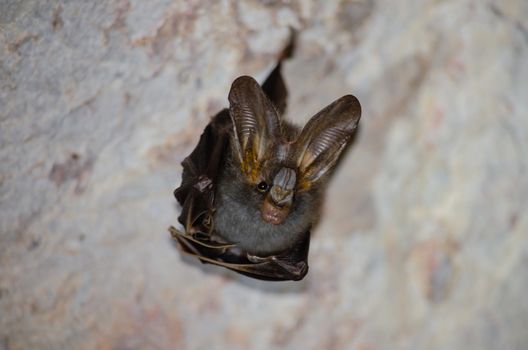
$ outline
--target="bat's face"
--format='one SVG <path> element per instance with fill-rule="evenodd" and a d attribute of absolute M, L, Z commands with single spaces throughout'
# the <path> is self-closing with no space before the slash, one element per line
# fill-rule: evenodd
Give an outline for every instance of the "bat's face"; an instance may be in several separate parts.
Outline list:
<path fill-rule="evenodd" d="M 271 252 L 292 243 L 298 235 L 306 231 L 316 219 L 320 201 L 321 187 L 356 128 L 360 113 L 359 103 L 354 96 L 344 96 L 333 103 L 314 116 L 302 130 L 283 122 L 259 85 L 252 77 L 240 77 L 233 83 L 229 96 L 232 128 L 230 147 L 231 156 L 227 165 L 228 174 L 220 181 L 215 221 L 216 228 L 230 241 L 236 242 L 249 251 Z"/>
<path fill-rule="evenodd" d="M 241 171 L 241 167 L 235 157 L 231 154 L 217 184 L 216 200 L 215 229 L 218 233 L 230 242 L 235 242 L 242 248 L 250 252 L 262 254 L 274 252 L 287 248 L 306 232 L 317 219 L 320 200 L 320 187 L 313 187 L 302 191 L 297 180 L 298 168 L 294 165 L 277 158 L 263 160 L 261 168 L 256 172 L 254 177 L 249 176 Z"/>
<path fill-rule="evenodd" d="M 298 135 L 298 129 L 288 126 L 289 131 L 284 138 L 278 139 L 268 145 L 267 150 L 260 160 L 253 163 L 251 167 L 238 157 L 238 147 L 232 143 L 232 155 L 233 165 L 239 172 L 238 183 L 244 183 L 247 196 L 246 204 L 258 209 L 259 216 L 264 222 L 275 225 L 279 225 L 284 223 L 292 209 L 300 207 L 298 202 L 306 199 L 301 190 L 298 176 L 299 170 L 295 158 L 295 146 L 291 139 Z"/>
<path fill-rule="evenodd" d="M 229 96 L 231 118 L 233 122 L 233 131 L 232 150 L 246 181 L 254 186 L 256 190 L 264 194 L 260 210 L 262 219 L 269 223 L 278 225 L 283 223 L 287 217 L 297 196 L 304 191 L 309 190 L 323 181 L 334 166 L 340 154 L 353 134 L 360 117 L 360 105 L 356 98 L 350 95 L 340 98 L 317 114 L 310 120 L 301 132 L 283 122 L 257 82 L 251 77 L 243 76 L 234 81 Z"/>

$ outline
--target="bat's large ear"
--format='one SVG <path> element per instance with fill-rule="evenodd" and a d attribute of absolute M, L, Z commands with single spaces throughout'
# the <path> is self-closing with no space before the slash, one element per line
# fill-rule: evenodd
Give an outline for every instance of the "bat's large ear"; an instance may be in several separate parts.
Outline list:
<path fill-rule="evenodd" d="M 298 163 L 301 188 L 308 188 L 326 174 L 333 168 L 341 153 L 353 135 L 358 124 L 361 114 L 361 107 L 357 98 L 351 95 L 346 95 L 335 101 L 311 118 L 302 131 L 297 141 Z"/>
<path fill-rule="evenodd" d="M 256 180 L 262 159 L 265 153 L 274 143 L 280 136 L 281 131 L 280 120 L 275 109 L 257 82 L 252 78 L 248 76 L 241 76 L 233 82 L 228 98 L 230 103 L 230 115 L 233 122 L 234 132 L 234 146 L 235 150 L 238 155 L 243 171 L 253 179 L 251 180 Z"/>

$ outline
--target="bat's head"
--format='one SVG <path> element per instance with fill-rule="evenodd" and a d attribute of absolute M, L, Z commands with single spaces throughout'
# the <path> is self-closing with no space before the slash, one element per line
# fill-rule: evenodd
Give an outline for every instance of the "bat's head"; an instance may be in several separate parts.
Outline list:
<path fill-rule="evenodd" d="M 258 204 L 261 217 L 267 222 L 276 225 L 284 223 L 292 209 L 300 206 L 295 202 L 314 196 L 307 195 L 322 184 L 335 165 L 341 153 L 351 138 L 357 126 L 361 112 L 359 101 L 352 95 L 343 96 L 312 117 L 301 131 L 282 122 L 276 110 L 257 82 L 252 77 L 242 76 L 234 81 L 229 94 L 230 114 L 233 124 L 232 139 L 230 143 L 234 159 L 241 171 L 242 178 L 262 199 Z"/>

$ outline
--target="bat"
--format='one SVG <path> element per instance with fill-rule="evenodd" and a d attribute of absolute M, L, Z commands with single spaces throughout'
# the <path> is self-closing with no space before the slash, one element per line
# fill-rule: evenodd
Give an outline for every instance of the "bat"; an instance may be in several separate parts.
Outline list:
<path fill-rule="evenodd" d="M 311 228 L 318 220 L 325 186 L 343 151 L 350 142 L 356 131 L 361 114 L 361 107 L 357 97 L 346 95 L 336 100 L 313 116 L 302 129 L 282 119 L 286 107 L 287 91 L 281 72 L 281 61 L 291 55 L 292 47 L 291 42 L 281 55 L 276 66 L 261 86 L 250 76 L 241 76 L 233 82 L 228 96 L 229 107 L 215 115 L 205 129 L 195 149 L 182 163 L 183 171 L 181 184 L 173 193 L 183 208 L 178 219 L 183 226 L 183 232 L 171 226 L 169 230 L 182 252 L 198 258 L 201 262 L 219 265 L 250 277 L 269 281 L 300 280 L 308 273 L 308 256 Z"/>

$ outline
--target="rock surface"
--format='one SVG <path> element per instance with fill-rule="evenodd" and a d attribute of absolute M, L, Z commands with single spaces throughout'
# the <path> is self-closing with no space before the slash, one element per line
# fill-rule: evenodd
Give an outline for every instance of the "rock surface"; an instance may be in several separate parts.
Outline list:
<path fill-rule="evenodd" d="M 521 0 L 496 2 L 470 1 L 243 1 L 138 1 L 134 0 L 74 1 L 9 0 L 0 2 L 0 350 L 8 349 L 364 349 L 528 349 L 528 298 L 528 215 L 528 2 Z M 179 211 L 171 192 L 180 183 L 181 161 L 194 146 L 209 117 L 226 104 L 231 81 L 242 73 L 264 78 L 288 37 L 289 25 L 300 30 L 296 56 L 285 64 L 284 73 L 291 92 L 287 117 L 301 123 L 332 100 L 349 92 L 357 95 L 363 106 L 362 130 L 354 148 L 346 156 L 328 191 L 324 219 L 313 234 L 308 278 L 300 282 L 274 283 L 255 281 L 215 267 L 201 265 L 180 256 L 166 233 Z"/>

